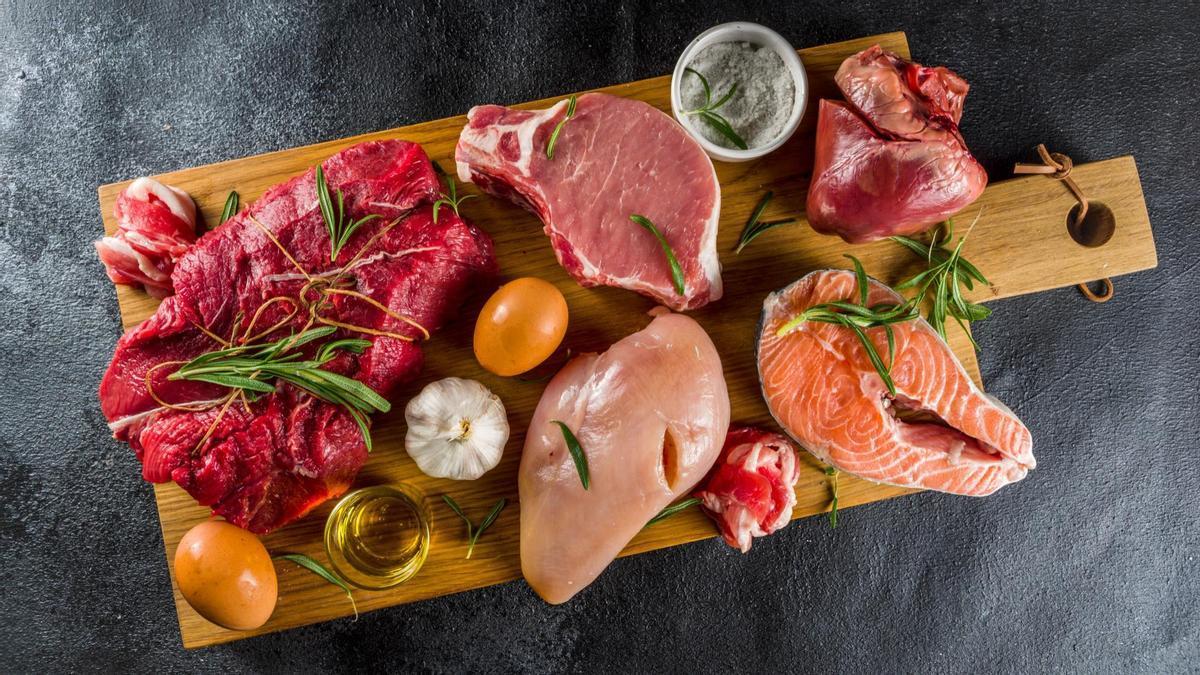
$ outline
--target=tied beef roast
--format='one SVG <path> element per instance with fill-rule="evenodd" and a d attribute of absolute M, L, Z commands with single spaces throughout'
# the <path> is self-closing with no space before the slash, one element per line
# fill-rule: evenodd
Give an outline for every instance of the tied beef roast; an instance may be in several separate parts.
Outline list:
<path fill-rule="evenodd" d="M 578 97 L 574 114 L 560 127 L 551 159 L 545 150 L 551 136 L 567 116 L 567 100 L 543 110 L 517 110 L 494 105 L 477 106 L 470 111 L 455 152 L 459 178 L 528 209 L 541 219 L 559 262 L 574 279 L 585 287 L 608 285 L 636 291 L 676 310 L 694 309 L 721 298 L 722 287 L 716 241 L 721 191 L 711 162 L 697 143 L 671 118 L 644 102 L 591 92 Z M 673 285 L 671 268 L 653 234 L 629 219 L 634 214 L 646 217 L 661 231 L 679 261 L 685 285 L 681 295 Z"/>
<path fill-rule="evenodd" d="M 916 234 L 958 212 L 979 197 L 988 182 L 986 172 L 970 153 L 958 127 L 969 85 L 946 67 L 925 67 L 874 46 L 845 60 L 834 78 L 848 102 L 820 100 L 813 175 L 807 198 L 807 220 L 820 233 L 837 234 L 850 243 L 868 242 L 890 236 Z"/>
<path fill-rule="evenodd" d="M 262 534 L 276 529 L 347 489 L 367 456 L 363 435 L 345 408 L 322 400 L 288 383 L 276 381 L 276 391 L 253 400 L 221 405 L 231 390 L 217 385 L 166 378 L 179 364 L 226 345 L 280 340 L 311 325 L 310 301 L 316 301 L 322 281 L 338 278 L 338 287 L 366 297 L 390 309 L 391 315 L 355 295 L 332 294 L 322 299 L 319 316 L 346 326 L 328 339 L 365 338 L 373 343 L 361 355 L 342 351 L 325 369 L 360 380 L 384 397 L 419 370 L 422 358 L 419 340 L 451 317 L 474 278 L 496 271 L 491 241 L 484 233 L 444 207 L 434 223 L 432 205 L 441 188 L 433 167 L 418 144 L 395 140 L 359 144 L 334 155 L 321 165 L 331 192 L 342 191 L 348 219 L 379 215 L 357 229 L 332 262 L 330 237 L 318 205 L 314 170 L 269 189 L 258 201 L 200 239 L 177 263 L 172 278 L 175 294 L 165 299 L 154 315 L 122 336 L 100 387 L 101 406 L 117 439 L 129 442 L 143 466 L 143 476 L 150 482 L 175 481 L 201 504 L 243 528 Z"/>

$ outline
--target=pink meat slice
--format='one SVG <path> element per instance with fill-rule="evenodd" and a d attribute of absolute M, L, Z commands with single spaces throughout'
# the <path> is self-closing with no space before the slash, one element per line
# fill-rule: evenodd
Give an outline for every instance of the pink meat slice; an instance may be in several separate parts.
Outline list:
<path fill-rule="evenodd" d="M 704 486 L 695 496 L 702 500 L 703 509 L 717 524 L 726 543 L 744 553 L 750 550 L 753 539 L 771 534 L 789 523 L 796 500 L 795 486 L 799 476 L 795 448 L 787 438 L 779 434 L 751 427 L 743 427 L 730 430 L 714 470 Z"/>
<path fill-rule="evenodd" d="M 956 213 L 978 198 L 988 183 L 986 172 L 970 153 L 958 127 L 969 85 L 946 67 L 925 68 L 875 46 L 845 60 L 835 78 L 848 102 L 820 100 L 813 173 L 807 200 L 807 218 L 815 230 L 827 234 L 836 234 L 853 243 L 867 242 L 894 235 L 916 234 Z"/>
<path fill-rule="evenodd" d="M 94 245 L 110 279 L 115 283 L 143 288 L 154 297 L 166 297 L 173 292 L 171 277 L 175 264 L 196 240 L 196 209 L 193 200 L 184 191 L 143 176 L 135 180 L 119 194 L 114 206 L 114 215 L 118 223 L 118 231 L 97 241 Z"/>
<path fill-rule="evenodd" d="M 485 234 L 444 208 L 434 224 L 431 205 L 441 188 L 430 162 L 418 145 L 402 141 L 379 141 L 352 146 L 322 163 L 330 189 L 344 191 L 348 216 L 381 215 L 358 230 L 334 261 L 330 261 L 330 241 L 317 205 L 314 174 L 311 170 L 267 191 L 262 198 L 201 239 L 180 259 L 173 276 L 176 293 L 162 302 L 154 315 L 122 336 L 100 387 L 101 406 L 117 439 L 128 441 L 143 464 L 143 476 L 150 482 L 175 481 L 201 503 L 235 524 L 256 532 L 269 532 L 299 517 L 324 500 L 345 491 L 368 456 L 359 429 L 342 407 L 323 402 L 285 382 L 246 409 L 239 403 L 224 410 L 181 411 L 159 403 L 191 407 L 220 399 L 229 391 L 219 386 L 167 379 L 171 366 L 150 370 L 162 363 L 186 361 L 221 345 L 209 335 L 246 338 L 280 323 L 278 328 L 248 341 L 276 340 L 305 328 L 307 312 L 288 318 L 291 305 L 271 298 L 297 297 L 308 279 L 342 274 L 343 285 L 434 331 L 450 318 L 473 280 L 496 271 L 491 242 Z M 373 342 L 363 355 L 344 354 L 326 368 L 362 381 L 385 397 L 399 384 L 415 375 L 422 361 L 419 330 L 352 296 L 333 296 L 321 315 L 346 324 L 413 337 L 415 342 L 342 330 L 330 338 L 365 337 Z M 251 332 L 249 320 L 265 306 Z M 148 373 L 154 396 L 145 386 Z"/>
<path fill-rule="evenodd" d="M 665 314 L 654 319 L 646 328 L 623 339 L 602 354 L 586 354 L 573 359 L 550 381 L 532 417 L 519 469 L 521 570 L 532 588 L 547 602 L 563 603 L 596 579 L 652 517 L 703 480 L 718 456 L 729 424 L 730 404 L 718 354 L 707 334 L 694 320 L 680 314 Z M 559 428 L 551 420 L 561 420 L 575 433 L 586 455 L 590 474 L 590 489 L 585 490 Z"/>
<path fill-rule="evenodd" d="M 722 287 L 716 241 L 721 191 L 711 162 L 700 147 L 675 121 L 647 103 L 598 93 L 580 95 L 574 116 L 561 128 L 551 160 L 544 151 L 554 128 L 566 117 L 567 100 L 543 110 L 519 110 L 492 105 L 478 106 L 471 110 L 455 151 L 459 179 L 472 182 L 487 192 L 522 205 L 541 219 L 560 263 L 582 286 L 610 285 L 640 292 L 675 310 L 694 309 L 721 298 Z M 628 218 L 634 213 L 648 218 L 663 233 L 682 267 L 685 293 L 679 295 L 672 283 L 671 270 L 655 237 Z"/>
<path fill-rule="evenodd" d="M 837 325 L 807 322 L 781 337 L 776 334 L 783 325 L 813 305 L 856 297 L 855 274 L 844 270 L 826 270 L 812 273 L 765 299 L 757 360 L 763 393 L 770 412 L 787 433 L 819 459 L 839 469 L 876 482 L 982 497 L 1021 479 L 1036 466 L 1030 432 L 1011 410 L 979 390 L 935 329 L 922 319 L 894 325 L 895 358 L 890 369 L 897 395 L 891 397 L 854 332 Z M 867 305 L 900 303 L 904 299 L 885 285 L 871 280 Z M 881 328 L 867 329 L 878 353 L 887 354 L 886 334 Z"/>

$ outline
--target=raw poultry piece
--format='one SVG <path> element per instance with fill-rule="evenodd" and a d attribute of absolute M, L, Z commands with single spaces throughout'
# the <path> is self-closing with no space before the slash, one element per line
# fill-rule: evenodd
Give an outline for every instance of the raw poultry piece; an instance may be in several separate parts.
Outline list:
<path fill-rule="evenodd" d="M 848 101 L 820 100 L 813 174 L 807 198 L 807 218 L 812 227 L 820 233 L 837 234 L 850 243 L 868 242 L 890 236 L 916 234 L 960 211 L 980 196 L 988 182 L 986 172 L 969 151 L 958 127 L 969 85 L 946 67 L 925 67 L 874 46 L 845 60 L 834 78 Z"/>
<path fill-rule="evenodd" d="M 697 143 L 673 119 L 644 102 L 591 92 L 580 96 L 569 120 L 567 99 L 543 110 L 520 110 L 493 105 L 472 107 L 455 151 L 459 178 L 528 209 L 540 218 L 560 264 L 583 286 L 608 285 L 633 290 L 676 310 L 694 309 L 721 298 L 722 286 L 716 241 L 721 192 L 712 163 Z M 683 275 L 683 293 L 678 293 L 668 261 L 654 235 L 630 219 L 631 214 L 645 217 L 661 231 L 678 261 Z M 547 157 L 547 144 L 561 123 L 551 157 Z"/>
<path fill-rule="evenodd" d="M 218 349 L 281 340 L 308 327 L 338 328 L 328 339 L 357 338 L 371 341 L 361 355 L 343 349 L 323 370 L 353 378 L 386 398 L 395 386 L 415 376 L 422 362 L 421 340 L 452 317 L 473 281 L 496 270 L 490 238 L 445 207 L 435 224 L 431 207 L 441 188 L 425 151 L 412 142 L 390 140 L 357 144 L 327 159 L 322 167 L 330 191 L 343 191 L 348 219 L 379 216 L 360 225 L 333 261 L 331 240 L 319 206 L 313 169 L 269 189 L 259 200 L 201 238 L 177 263 L 172 279 L 175 290 L 146 321 L 130 329 L 120 340 L 100 387 L 101 407 L 116 438 L 128 442 L 141 462 L 143 477 L 152 483 L 175 481 L 201 504 L 245 529 L 264 534 L 292 521 L 348 487 L 367 457 L 364 436 L 345 407 L 321 400 L 289 382 L 275 381 L 275 391 L 247 400 L 226 398 L 234 390 L 207 382 L 168 378 L 186 361 Z M 303 358 L 313 358 L 317 343 L 304 348 Z"/>
<path fill-rule="evenodd" d="M 777 331 L 812 305 L 854 298 L 857 286 L 854 273 L 842 270 L 823 270 L 808 275 L 765 299 L 758 345 L 758 365 L 763 394 L 771 413 L 784 430 L 816 457 L 838 469 L 876 482 L 975 496 L 987 495 L 1008 484 L 1021 480 L 1035 465 L 1030 432 L 1011 410 L 982 392 L 973 382 L 944 341 L 923 318 L 894 324 L 895 352 L 890 371 L 897 394 L 891 397 L 856 334 L 845 326 L 807 321 L 780 337 Z M 887 286 L 871 280 L 867 305 L 898 304 L 904 300 Z M 871 328 L 866 330 L 878 353 L 887 359 L 888 349 L 884 328 Z"/>
<path fill-rule="evenodd" d="M 143 176 L 135 180 L 117 196 L 113 212 L 118 224 L 118 231 L 93 243 L 109 277 L 114 283 L 144 288 L 151 296 L 161 298 L 172 294 L 171 274 L 177 261 L 196 240 L 196 207 L 190 196 L 184 191 Z"/>
<path fill-rule="evenodd" d="M 789 524 L 796 500 L 795 486 L 799 476 L 795 448 L 787 438 L 779 434 L 751 427 L 742 427 L 730 430 L 714 470 L 703 487 L 695 496 L 701 499 L 704 511 L 715 521 L 726 543 L 744 553 L 750 550 L 753 538 L 766 536 Z"/>
<path fill-rule="evenodd" d="M 652 320 L 646 328 L 619 341 L 602 354 L 587 354 L 574 358 L 549 382 L 530 423 L 519 472 L 522 572 L 532 588 L 549 603 L 563 603 L 596 579 L 652 517 L 702 480 L 718 456 L 729 424 L 730 404 L 718 354 L 707 334 L 695 321 L 683 315 L 667 313 Z M 562 422 L 574 433 L 587 459 L 590 486 L 586 490 L 556 420 Z"/>

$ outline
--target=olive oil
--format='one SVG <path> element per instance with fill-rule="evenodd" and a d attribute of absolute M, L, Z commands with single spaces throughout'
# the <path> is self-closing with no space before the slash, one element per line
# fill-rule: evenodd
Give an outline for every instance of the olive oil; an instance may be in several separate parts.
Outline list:
<path fill-rule="evenodd" d="M 387 588 L 402 583 L 416 574 L 426 559 L 430 543 L 429 519 L 423 498 L 408 485 L 376 486 L 356 490 L 348 494 L 334 507 L 327 520 L 324 538 L 326 551 L 333 566 L 340 576 L 353 585 L 370 590 Z"/>

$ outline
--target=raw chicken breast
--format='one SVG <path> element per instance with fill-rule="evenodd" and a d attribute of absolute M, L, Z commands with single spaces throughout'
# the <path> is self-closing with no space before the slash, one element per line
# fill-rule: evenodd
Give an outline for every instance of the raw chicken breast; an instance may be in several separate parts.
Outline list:
<path fill-rule="evenodd" d="M 788 321 L 813 305 L 856 297 L 856 275 L 843 269 L 813 272 L 765 300 L 757 360 L 764 397 L 773 416 L 786 431 L 817 458 L 841 470 L 876 482 L 975 496 L 988 495 L 1007 484 L 1021 480 L 1035 465 L 1030 432 L 1011 410 L 980 391 L 935 330 L 923 318 L 894 325 L 895 355 L 891 370 L 897 395 L 891 397 L 855 334 L 842 326 L 807 321 L 781 337 L 775 334 Z M 901 303 L 903 298 L 883 284 L 871 280 L 867 305 Z M 866 330 L 880 355 L 887 356 L 886 334 L 881 327 Z"/>
<path fill-rule="evenodd" d="M 654 515 L 693 488 L 706 475 L 719 454 L 729 424 L 730 404 L 719 356 L 708 335 L 693 319 L 669 313 L 656 317 L 646 328 L 617 342 L 606 353 L 581 355 L 566 365 L 549 383 L 532 418 L 524 448 L 519 475 L 522 572 L 532 588 L 548 603 L 564 603 L 598 577 Z M 552 420 L 562 421 L 574 432 L 588 460 L 591 489 L 584 489 L 561 432 Z"/>

